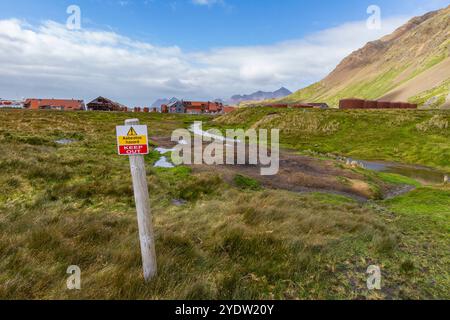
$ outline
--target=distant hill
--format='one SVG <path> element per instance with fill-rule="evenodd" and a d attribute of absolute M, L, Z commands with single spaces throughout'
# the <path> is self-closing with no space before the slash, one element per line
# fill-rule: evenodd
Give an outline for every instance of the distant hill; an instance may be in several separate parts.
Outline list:
<path fill-rule="evenodd" d="M 292 92 L 284 87 L 283 87 L 273 92 L 270 92 L 258 91 L 251 94 L 241 95 L 236 95 L 232 96 L 228 102 L 228 103 L 233 104 L 238 104 L 244 102 L 255 101 L 259 101 L 273 99 L 278 99 L 283 98 L 293 93 Z"/>
<path fill-rule="evenodd" d="M 151 107 L 154 108 L 159 108 L 162 106 L 160 105 L 166 104 L 166 105 L 172 102 L 174 102 L 180 100 L 174 97 L 170 99 L 162 98 L 164 99 L 159 99 L 154 102 Z"/>
<path fill-rule="evenodd" d="M 376 41 L 370 42 L 344 59 L 326 78 L 283 99 L 279 102 L 325 102 L 332 106 L 337 106 L 340 99 L 347 98 L 384 99 L 394 101 L 408 101 L 418 103 L 422 106 L 435 107 L 450 106 L 450 60 L 449 56 L 450 46 L 450 6 L 412 19 L 394 32 Z"/>

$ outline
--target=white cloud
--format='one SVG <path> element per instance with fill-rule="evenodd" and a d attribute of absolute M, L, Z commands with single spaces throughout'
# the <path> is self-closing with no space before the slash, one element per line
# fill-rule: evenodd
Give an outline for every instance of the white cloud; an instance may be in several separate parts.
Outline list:
<path fill-rule="evenodd" d="M 210 6 L 216 4 L 222 4 L 225 2 L 222 0 L 192 0 L 192 4 L 193 3 L 197 5 Z"/>
<path fill-rule="evenodd" d="M 365 26 L 365 21 L 349 23 L 309 35 L 305 38 L 264 46 L 228 47 L 187 54 L 177 47 L 159 47 L 148 43 L 136 41 L 113 32 L 88 30 L 70 31 L 63 25 L 50 21 L 35 27 L 16 19 L 0 20 L 0 96 L 5 98 L 40 97 L 83 98 L 87 100 L 103 95 L 131 105 L 149 105 L 155 98 L 176 96 L 182 98 L 209 99 L 260 90 L 273 90 L 283 85 L 293 90 L 320 79 L 330 72 L 342 58 L 366 43 L 392 31 L 405 22 L 405 18 L 383 19 L 383 30 L 368 30 Z"/>

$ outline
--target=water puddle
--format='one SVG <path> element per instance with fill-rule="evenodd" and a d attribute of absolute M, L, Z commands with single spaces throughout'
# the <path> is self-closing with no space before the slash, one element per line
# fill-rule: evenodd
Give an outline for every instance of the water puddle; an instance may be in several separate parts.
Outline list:
<path fill-rule="evenodd" d="M 154 167 L 161 168 L 174 168 L 175 166 L 171 163 L 169 162 L 165 156 L 162 156 L 154 165 Z"/>
<path fill-rule="evenodd" d="M 158 153 L 162 154 L 162 155 L 170 152 L 174 152 L 175 149 L 170 149 L 159 147 L 154 150 L 158 152 Z"/>
<path fill-rule="evenodd" d="M 230 139 L 223 136 L 215 135 L 203 130 L 200 128 L 200 124 L 196 123 L 195 123 L 188 129 L 196 135 L 206 137 L 212 138 L 216 140 L 221 141 L 235 143 L 241 143 L 241 141 L 237 139 Z"/>
<path fill-rule="evenodd" d="M 61 140 L 56 140 L 55 143 L 62 145 L 67 145 L 77 142 L 76 140 L 68 139 L 59 139 Z"/>
<path fill-rule="evenodd" d="M 182 199 L 172 199 L 172 204 L 176 206 L 182 206 L 187 204 L 187 201 L 186 201 Z"/>
<path fill-rule="evenodd" d="M 444 182 L 445 174 L 444 173 L 432 168 L 421 166 L 396 163 L 380 161 L 375 161 L 355 160 L 363 165 L 367 169 L 379 172 L 383 172 L 397 174 L 414 179 L 422 183 L 429 184 L 441 184 Z M 349 160 L 354 161 L 354 159 Z"/>

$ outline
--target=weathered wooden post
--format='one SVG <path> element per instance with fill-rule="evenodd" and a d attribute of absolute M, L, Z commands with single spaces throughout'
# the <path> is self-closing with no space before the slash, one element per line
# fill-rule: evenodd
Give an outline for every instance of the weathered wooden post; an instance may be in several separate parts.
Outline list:
<path fill-rule="evenodd" d="M 130 166 L 133 184 L 139 231 L 144 277 L 147 282 L 157 275 L 157 267 L 155 247 L 155 238 L 154 234 L 146 174 L 144 158 L 144 154 L 148 154 L 148 142 L 147 127 L 139 125 L 139 119 L 131 119 L 125 121 L 125 126 L 121 126 L 117 127 L 117 131 L 119 148 L 119 154 L 129 156 Z"/>

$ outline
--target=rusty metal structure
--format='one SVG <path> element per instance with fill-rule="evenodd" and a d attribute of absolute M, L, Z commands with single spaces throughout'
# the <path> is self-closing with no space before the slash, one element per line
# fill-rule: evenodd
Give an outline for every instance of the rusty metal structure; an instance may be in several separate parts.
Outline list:
<path fill-rule="evenodd" d="M 419 105 L 406 102 L 401 102 L 379 101 L 372 100 L 354 99 L 341 99 L 339 105 L 339 109 L 417 109 Z"/>
<path fill-rule="evenodd" d="M 119 112 L 128 110 L 127 106 L 121 104 L 100 96 L 87 104 L 87 109 L 90 111 L 114 111 Z"/>

